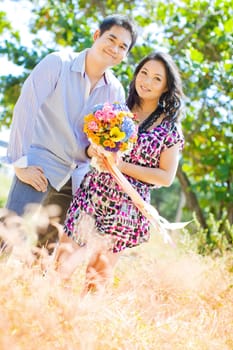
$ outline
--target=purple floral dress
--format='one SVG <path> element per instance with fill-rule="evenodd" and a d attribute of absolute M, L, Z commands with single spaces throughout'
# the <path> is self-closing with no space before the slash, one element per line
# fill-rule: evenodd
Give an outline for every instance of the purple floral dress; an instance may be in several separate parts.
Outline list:
<path fill-rule="evenodd" d="M 76 230 L 81 213 L 87 213 L 94 217 L 96 229 L 101 235 L 111 235 L 112 241 L 112 252 L 119 252 L 126 248 L 133 247 L 149 240 L 149 222 L 135 206 L 127 194 L 123 192 L 112 176 L 106 172 L 99 172 L 93 168 L 85 177 L 80 187 L 77 191 L 69 208 L 65 222 L 64 229 L 66 234 L 71 237 L 79 244 L 80 239 L 78 230 Z M 158 168 L 161 154 L 165 149 L 169 148 L 178 143 L 180 144 L 180 149 L 182 149 L 184 144 L 184 140 L 182 132 L 176 124 L 172 124 L 168 121 L 164 120 L 161 124 L 149 131 L 140 134 L 136 143 L 130 153 L 124 156 L 124 161 L 142 166 L 154 168 Z M 148 184 L 131 177 L 125 176 L 145 201 L 150 202 L 150 190 L 156 186 Z"/>

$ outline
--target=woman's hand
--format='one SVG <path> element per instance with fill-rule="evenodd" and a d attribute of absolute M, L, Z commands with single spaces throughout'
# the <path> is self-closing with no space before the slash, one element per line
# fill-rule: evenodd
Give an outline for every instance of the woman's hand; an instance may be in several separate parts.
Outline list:
<path fill-rule="evenodd" d="M 91 158 L 91 166 L 92 166 L 98 170 L 100 172 L 104 172 L 108 171 L 108 170 L 106 166 L 106 152 L 103 148 L 103 147 L 92 144 L 90 146 L 86 148 L 86 153 L 89 158 Z"/>
<path fill-rule="evenodd" d="M 107 158 L 111 157 L 111 161 L 113 160 L 116 166 L 118 166 L 118 165 L 121 160 L 121 158 L 118 152 L 109 152 L 105 150 L 104 149 L 102 146 L 99 146 L 91 144 L 86 150 L 87 153 L 90 158 L 92 158 L 91 165 L 98 169 L 99 171 L 103 172 L 107 172 L 108 170 L 107 162 Z"/>

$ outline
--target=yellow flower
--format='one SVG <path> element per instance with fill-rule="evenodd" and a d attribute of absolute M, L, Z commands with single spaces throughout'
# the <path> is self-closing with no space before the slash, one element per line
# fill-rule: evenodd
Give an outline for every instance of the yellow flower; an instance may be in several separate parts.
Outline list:
<path fill-rule="evenodd" d="M 133 144 L 134 143 L 137 141 L 138 137 L 136 134 L 135 136 L 130 138 L 130 140 Z"/>
<path fill-rule="evenodd" d="M 122 121 L 123 119 L 127 114 L 127 112 L 121 111 L 117 114 L 117 117 L 121 119 Z"/>
<path fill-rule="evenodd" d="M 86 133 L 88 133 L 88 128 L 86 124 L 84 124 L 83 131 Z"/>
<path fill-rule="evenodd" d="M 118 142 L 124 139 L 126 135 L 124 131 L 123 133 L 118 127 L 113 127 L 110 131 L 110 136 L 111 140 L 116 141 L 114 142 Z"/>
<path fill-rule="evenodd" d="M 120 150 L 123 152 L 127 150 L 128 148 L 128 147 L 127 143 L 122 143 L 120 146 Z"/>
<path fill-rule="evenodd" d="M 89 122 L 95 120 L 95 118 L 93 114 L 88 114 L 88 115 L 84 117 L 84 121 L 87 122 Z"/>

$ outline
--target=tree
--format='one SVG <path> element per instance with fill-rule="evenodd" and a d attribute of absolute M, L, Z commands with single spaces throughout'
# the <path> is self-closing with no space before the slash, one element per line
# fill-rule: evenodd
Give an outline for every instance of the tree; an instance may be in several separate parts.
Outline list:
<path fill-rule="evenodd" d="M 22 82 L 30 70 L 45 54 L 62 46 L 68 46 L 76 50 L 80 50 L 91 45 L 92 39 L 92 34 L 98 23 L 104 16 L 114 13 L 123 13 L 132 17 L 138 25 L 140 35 L 137 46 L 133 49 L 127 61 L 114 69 L 124 85 L 126 90 L 136 62 L 154 49 L 161 49 L 171 53 L 180 69 L 182 76 L 186 98 L 183 125 L 186 142 L 181 164 L 178 170 L 178 178 L 180 186 L 185 194 L 187 206 L 191 206 L 202 225 L 206 225 L 206 218 L 211 211 L 219 219 L 227 209 L 229 221 L 233 221 L 232 199 L 233 195 L 232 183 L 233 177 L 232 165 L 233 161 L 232 142 L 232 54 L 233 50 L 232 32 L 233 22 L 231 0 L 200 1 L 196 0 L 184 0 L 177 2 L 168 0 L 158 1 L 144 0 L 127 1 L 109 0 L 102 2 L 92 0 L 88 2 L 71 0 L 66 1 L 48 0 L 43 3 L 31 0 L 34 5 L 31 29 L 35 36 L 34 49 L 30 50 L 20 44 L 20 36 L 12 34 L 11 40 L 5 40 L 0 52 L 7 55 L 9 60 L 24 67 L 22 75 L 18 77 L 6 76 L 1 78 L 0 83 L 1 103 L 4 109 L 1 119 L 2 123 L 9 125 L 13 106 L 17 96 Z M 46 30 L 49 36 L 53 38 L 51 46 L 47 48 L 41 37 L 41 30 Z"/>

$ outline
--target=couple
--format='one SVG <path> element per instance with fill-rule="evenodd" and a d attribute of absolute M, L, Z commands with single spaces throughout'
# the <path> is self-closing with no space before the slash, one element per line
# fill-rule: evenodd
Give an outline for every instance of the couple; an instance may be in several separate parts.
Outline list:
<path fill-rule="evenodd" d="M 89 172 L 89 158 L 98 155 L 83 133 L 83 116 L 89 114 L 95 104 L 106 102 L 124 102 L 125 98 L 122 86 L 108 69 L 122 61 L 135 43 L 136 33 L 132 24 L 126 17 L 117 15 L 108 17 L 101 23 L 99 28 L 94 34 L 94 43 L 92 47 L 76 55 L 61 53 L 50 54 L 38 64 L 27 79 L 15 108 L 8 154 L 9 160 L 14 163 L 16 176 L 10 191 L 7 207 L 20 215 L 26 204 L 32 202 L 45 205 L 54 204 L 61 206 L 61 224 L 65 221 L 64 230 L 56 255 L 57 269 L 65 279 L 69 277 L 76 267 L 80 255 L 90 245 L 91 251 L 88 262 L 84 294 L 91 290 L 103 288 L 111 275 L 120 253 L 126 248 L 135 246 L 149 240 L 149 222 L 134 206 L 130 199 L 118 186 L 108 172 L 99 173 L 94 169 Z M 117 166 L 145 200 L 149 201 L 149 192 L 152 187 L 169 186 L 174 179 L 178 164 L 180 150 L 183 146 L 183 136 L 178 123 L 181 105 L 182 91 L 181 81 L 177 68 L 169 55 L 161 52 L 155 52 L 143 59 L 136 68 L 126 101 L 127 106 L 135 113 L 139 122 L 138 140 L 131 151 L 117 162 Z M 84 244 L 78 244 L 80 240 L 78 226 L 82 235 L 82 221 L 87 222 L 90 218 L 94 233 L 86 236 Z M 70 244 L 68 251 L 62 248 Z M 98 203 L 92 198 L 96 198 L 98 193 Z M 122 222 L 122 215 L 127 219 Z"/>

